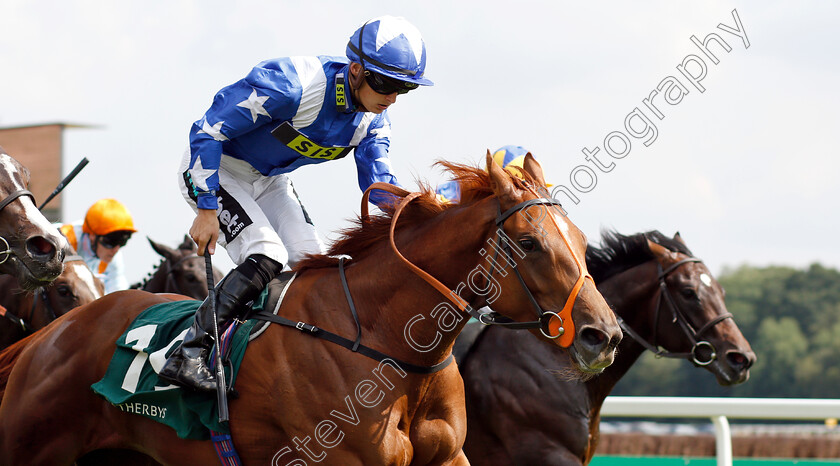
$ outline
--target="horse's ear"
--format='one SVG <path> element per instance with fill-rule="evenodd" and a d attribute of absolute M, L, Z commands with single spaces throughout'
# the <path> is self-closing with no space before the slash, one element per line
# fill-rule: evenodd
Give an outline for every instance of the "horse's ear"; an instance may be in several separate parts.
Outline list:
<path fill-rule="evenodd" d="M 185 234 L 183 242 L 178 246 L 178 249 L 185 250 L 191 252 L 197 252 L 197 246 L 188 234 Z"/>
<path fill-rule="evenodd" d="M 154 241 L 151 238 L 147 237 L 147 239 L 155 252 L 167 259 L 171 260 L 175 260 L 177 254 L 175 250 L 169 247 Z"/>
<path fill-rule="evenodd" d="M 677 241 L 685 246 L 687 246 L 683 239 L 682 238 L 679 232 L 676 232 L 673 238 L 676 242 Z"/>
<path fill-rule="evenodd" d="M 514 195 L 514 187 L 507 172 L 494 162 L 492 155 L 488 149 L 486 156 L 487 169 L 490 176 L 491 186 L 497 198 L 501 201 L 515 202 Z"/>
<path fill-rule="evenodd" d="M 650 250 L 654 255 L 659 263 L 664 267 L 675 261 L 674 253 L 665 247 L 657 243 L 647 239 L 647 243 Z"/>
<path fill-rule="evenodd" d="M 539 183 L 542 187 L 546 187 L 546 181 L 545 183 L 544 173 L 540 164 L 530 152 L 528 152 L 525 157 L 523 167 L 526 172 Z"/>

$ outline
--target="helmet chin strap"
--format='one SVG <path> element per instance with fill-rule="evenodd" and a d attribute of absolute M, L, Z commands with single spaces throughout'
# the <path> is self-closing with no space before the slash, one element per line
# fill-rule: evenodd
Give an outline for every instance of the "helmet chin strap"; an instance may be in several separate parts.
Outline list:
<path fill-rule="evenodd" d="M 367 109 L 362 105 L 358 95 L 359 90 L 363 84 L 364 78 L 364 73 L 363 66 L 359 64 L 363 69 L 355 75 L 352 73 L 353 64 L 352 62 L 348 68 L 349 77 L 348 81 L 350 88 L 350 92 L 353 104 L 356 111 L 367 111 Z"/>
<path fill-rule="evenodd" d="M 98 247 L 100 242 L 101 236 L 102 235 L 99 235 L 89 234 L 89 238 L 91 236 L 95 236 L 95 240 L 91 240 L 91 247 L 94 257 L 101 259 L 98 255 Z"/>

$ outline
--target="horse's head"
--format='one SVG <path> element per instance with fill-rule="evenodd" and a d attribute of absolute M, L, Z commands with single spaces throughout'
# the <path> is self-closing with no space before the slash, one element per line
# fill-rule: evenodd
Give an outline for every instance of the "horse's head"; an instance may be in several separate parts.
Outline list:
<path fill-rule="evenodd" d="M 164 261 L 159 267 L 157 273 L 162 275 L 160 282 L 154 290 L 146 286 L 147 291 L 177 293 L 201 300 L 205 299 L 208 295 L 205 263 L 203 258 L 197 255 L 197 247 L 187 234 L 176 250 L 147 238 L 154 251 L 163 257 Z M 218 283 L 221 278 L 221 273 L 214 268 L 214 282 Z"/>
<path fill-rule="evenodd" d="M 103 282 L 95 276 L 81 257 L 76 252 L 69 244 L 65 247 L 64 270 L 50 285 L 44 287 L 41 299 L 47 315 L 51 315 L 52 319 L 61 316 L 76 307 L 92 302 L 105 294 Z"/>
<path fill-rule="evenodd" d="M 499 203 L 499 216 L 497 224 L 503 233 L 491 233 L 491 241 L 498 237 L 501 250 L 491 251 L 490 255 L 497 255 L 496 262 L 501 263 L 500 254 L 516 263 L 514 269 L 499 267 L 497 278 L 502 291 L 497 299 L 490 304 L 494 311 L 518 321 L 539 319 L 543 324 L 539 329 L 530 329 L 538 337 L 562 347 L 567 347 L 578 368 L 587 373 L 598 373 L 613 362 L 615 348 L 621 339 L 622 334 L 614 314 L 598 291 L 586 268 L 585 255 L 586 237 L 567 217 L 556 201 L 549 199 L 542 170 L 537 161 L 529 154 L 525 158 L 524 169 L 527 179 L 533 183 L 519 183 L 506 171 L 493 162 L 488 151 L 487 164 L 492 188 Z"/>
<path fill-rule="evenodd" d="M 673 353 L 690 353 L 689 359 L 696 365 L 703 366 L 714 374 L 721 385 L 732 385 L 746 381 L 749 376 L 749 368 L 756 362 L 756 357 L 749 344 L 727 310 L 724 300 L 724 290 L 701 261 L 681 252 L 675 252 L 648 239 L 648 245 L 660 267 L 659 279 L 664 286 L 660 285 L 658 320 L 655 324 L 656 344 Z M 678 232 L 673 238 L 683 244 Z"/>
<path fill-rule="evenodd" d="M 67 242 L 34 205 L 34 198 L 27 188 L 30 177 L 28 170 L 0 148 L 0 273 L 15 275 L 24 289 L 33 289 L 55 279 L 62 271 L 63 247 Z"/>

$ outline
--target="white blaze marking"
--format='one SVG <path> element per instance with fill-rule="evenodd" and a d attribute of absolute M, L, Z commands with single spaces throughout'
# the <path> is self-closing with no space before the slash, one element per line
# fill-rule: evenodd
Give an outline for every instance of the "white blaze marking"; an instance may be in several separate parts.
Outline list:
<path fill-rule="evenodd" d="M 63 235 L 59 234 L 57 228 L 50 223 L 37 208 L 32 199 L 28 196 L 21 196 L 17 198 L 22 204 L 24 208 L 24 217 L 31 223 L 41 230 L 47 233 L 52 233 L 53 239 L 58 240 L 57 248 L 62 249 L 66 243 Z M 14 192 L 26 188 L 18 182 L 17 178 L 23 178 L 19 176 L 15 176 L 18 172 L 12 159 L 8 154 L 0 153 L 0 165 L 4 171 L 10 174 L 9 178 L 12 182 Z"/>
<path fill-rule="evenodd" d="M 702 273 L 699 277 L 701 281 L 705 286 L 710 287 L 712 281 L 709 275 Z"/>
<path fill-rule="evenodd" d="M 90 270 L 84 263 L 68 263 L 73 269 L 76 274 L 83 282 L 91 292 L 95 300 L 102 297 L 95 284 L 95 281 L 93 273 Z"/>
<path fill-rule="evenodd" d="M 554 213 L 553 216 L 558 226 L 563 233 L 563 234 L 568 235 L 569 231 L 569 226 L 565 219 L 565 217 L 559 214 Z M 550 211 L 554 211 L 553 210 L 550 205 L 549 207 Z"/>

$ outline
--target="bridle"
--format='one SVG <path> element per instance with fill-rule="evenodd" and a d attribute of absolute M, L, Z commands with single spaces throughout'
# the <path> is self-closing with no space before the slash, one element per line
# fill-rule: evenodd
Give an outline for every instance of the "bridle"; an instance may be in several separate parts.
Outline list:
<path fill-rule="evenodd" d="M 415 273 L 440 292 L 461 310 L 476 318 L 484 325 L 497 325 L 510 329 L 527 329 L 538 328 L 543 335 L 552 339 L 560 338 L 559 342 L 562 347 L 570 346 L 574 338 L 574 325 L 571 315 L 573 306 L 586 278 L 592 279 L 579 259 L 572 249 L 568 239 L 556 223 L 552 215 L 551 219 L 578 264 L 580 275 L 571 292 L 563 309 L 559 313 L 545 310 L 539 305 L 524 280 L 514 259 L 511 240 L 502 230 L 504 223 L 514 214 L 534 205 L 559 206 L 560 202 L 555 199 L 540 197 L 522 202 L 501 213 L 501 206 L 495 222 L 497 227 L 495 240 L 496 258 L 499 251 L 503 251 L 512 267 L 536 314 L 538 320 L 525 322 L 518 322 L 494 312 L 484 314 L 479 312 L 456 293 L 426 272 L 412 263 L 401 254 L 394 242 L 394 232 L 399 215 L 408 204 L 423 194 L 418 192 L 411 193 L 388 183 L 374 183 L 365 192 L 362 198 L 362 221 L 368 218 L 368 198 L 371 190 L 381 190 L 403 198 L 396 208 L 391 220 L 390 241 L 392 249 L 403 262 Z M 495 268 L 495 256 L 490 267 Z"/>
<path fill-rule="evenodd" d="M 51 322 L 57 318 L 54 308 L 50 304 L 46 290 L 46 287 L 41 287 L 33 292 L 33 301 L 28 315 L 30 320 L 36 311 L 39 299 L 43 302 L 44 307 L 47 312 L 48 321 Z M 20 326 L 23 332 L 28 334 L 35 331 L 31 324 L 24 319 L 16 315 L 5 308 L 0 308 L 0 316 L 5 317 L 17 326 Z M 63 258 L 63 263 L 78 261 L 84 263 L 84 259 L 78 255 L 70 255 Z"/>
<path fill-rule="evenodd" d="M 165 280 L 164 290 L 169 290 L 169 292 L 178 293 L 182 293 L 182 291 L 175 280 L 173 275 L 177 266 L 189 259 L 200 258 L 195 252 L 182 257 L 174 262 L 166 260 Z"/>
<path fill-rule="evenodd" d="M 253 315 L 253 317 L 296 329 L 312 336 L 326 340 L 380 362 L 389 360 L 404 370 L 420 374 L 430 374 L 445 369 L 454 359 L 452 352 L 442 361 L 431 366 L 420 366 L 403 361 L 361 344 L 362 330 L 355 306 L 345 275 L 344 257 L 340 257 L 338 261 L 339 277 L 357 330 L 355 339 L 352 340 L 301 321 L 296 322 L 286 318 L 263 310 Z M 368 221 L 368 198 L 372 190 L 381 190 L 403 198 L 392 215 L 389 236 L 391 248 L 400 259 L 415 273 L 446 297 L 460 309 L 473 315 L 481 316 L 464 300 L 455 291 L 448 288 L 439 281 L 406 259 L 397 248 L 394 239 L 395 230 L 398 218 L 403 209 L 413 200 L 423 194 L 418 192 L 412 193 L 388 183 L 374 183 L 365 192 L 362 198 L 361 219 L 363 223 Z M 556 313 L 544 310 L 539 306 L 517 270 L 517 276 L 537 313 L 538 321 L 520 323 L 503 316 L 499 316 L 510 321 L 499 324 L 511 324 L 508 328 L 538 328 L 549 338 L 568 337 L 568 343 L 563 346 L 568 347 L 574 337 L 571 309 L 585 278 L 590 277 L 573 251 L 573 255 L 581 271 L 581 275 L 570 296 L 563 311 Z M 496 223 L 498 232 L 496 242 L 499 251 L 504 241 L 507 256 L 512 255 L 510 240 L 503 233 L 501 227 L 510 216 L 528 207 L 536 205 L 560 205 L 557 200 L 545 198 L 537 198 L 519 204 L 497 216 Z M 552 322 L 557 322 L 559 326 L 557 336 L 551 335 Z M 568 240 L 558 226 L 558 230 L 571 250 Z M 564 315 L 566 326 L 573 330 L 565 333 Z M 511 260 L 516 270 L 516 262 Z M 489 319 L 484 324 L 492 323 Z"/>
<path fill-rule="evenodd" d="M 702 263 L 702 259 L 690 257 L 677 262 L 663 270 L 661 265 L 657 263 L 658 280 L 659 284 L 654 318 L 652 343 L 648 342 L 626 324 L 624 320 L 617 315 L 615 315 L 623 331 L 646 349 L 651 351 L 658 357 L 688 359 L 698 366 L 705 366 L 712 363 L 717 357 L 717 353 L 713 344 L 705 340 L 699 340 L 703 334 L 719 323 L 727 319 L 734 318 L 732 314 L 728 312 L 719 315 L 696 330 L 690 323 L 686 314 L 678 305 L 666 284 L 666 277 L 672 272 L 684 264 L 693 262 Z M 668 351 L 657 344 L 657 331 L 662 305 L 663 295 L 671 310 L 672 316 L 672 323 L 677 323 L 692 344 L 691 352 L 680 353 Z M 703 347 L 710 349 L 708 360 L 702 359 L 698 352 Z"/>
<path fill-rule="evenodd" d="M 27 196 L 31 198 L 34 204 L 35 200 L 34 195 L 29 190 L 21 189 L 11 193 L 0 202 L 0 211 L 13 201 L 22 196 Z M 13 253 L 9 243 L 4 237 L 0 236 L 0 240 L 4 249 L 0 251 L 0 255 L 4 256 L 0 262 L 2 265 Z"/>

